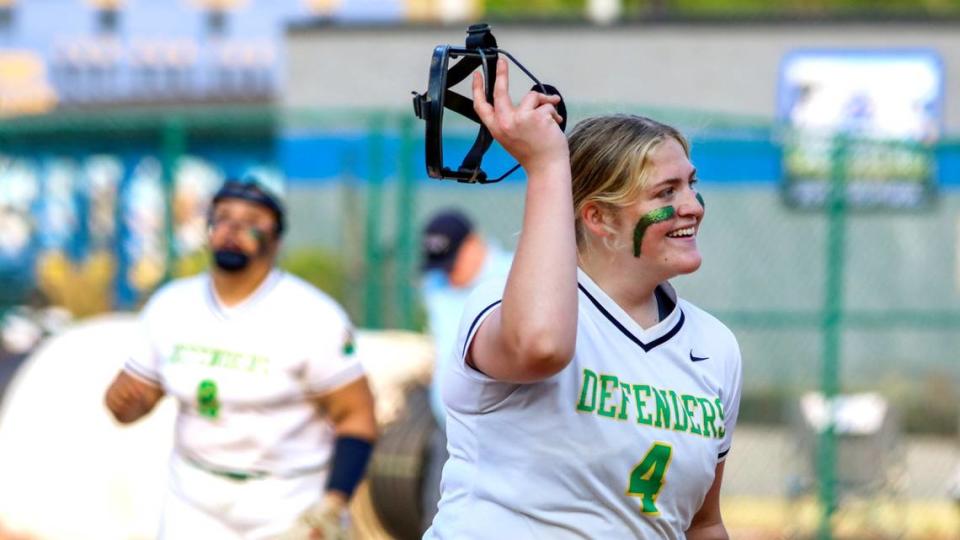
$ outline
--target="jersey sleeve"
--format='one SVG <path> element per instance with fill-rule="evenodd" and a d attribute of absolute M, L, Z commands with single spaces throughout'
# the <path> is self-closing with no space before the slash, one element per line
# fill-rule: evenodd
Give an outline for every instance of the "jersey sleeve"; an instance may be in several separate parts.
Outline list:
<path fill-rule="evenodd" d="M 742 387 L 742 367 L 740 347 L 731 334 L 731 344 L 730 361 L 727 367 L 727 374 L 722 398 L 724 430 L 725 432 L 721 442 L 717 461 L 724 461 L 731 448 L 733 436 L 738 418 Z"/>
<path fill-rule="evenodd" d="M 483 322 L 499 308 L 502 301 L 503 292 L 505 285 L 505 279 L 492 279 L 481 284 L 470 294 L 465 304 L 460 320 L 458 335 L 454 350 L 454 357 L 458 359 L 460 364 L 464 364 L 472 341 Z"/>
<path fill-rule="evenodd" d="M 156 338 L 156 330 L 157 320 L 161 315 L 156 301 L 152 300 L 142 309 L 138 318 L 128 357 L 124 363 L 123 370 L 136 378 L 156 386 L 162 386 L 162 377 L 160 369 L 162 361 L 162 356 L 159 351 Z"/>
<path fill-rule="evenodd" d="M 312 332 L 306 331 L 305 385 L 307 394 L 324 394 L 357 380 L 364 375 L 364 370 L 357 354 L 354 329 L 348 317 L 339 306 L 326 309 L 312 325 L 317 324 L 322 327 Z"/>
<path fill-rule="evenodd" d="M 471 293 L 466 302 L 461 318 L 457 341 L 448 362 L 442 365 L 440 376 L 440 388 L 443 404 L 448 414 L 453 410 L 463 414 L 475 414 L 487 412 L 497 407 L 518 385 L 497 380 L 490 377 L 470 366 L 465 362 L 472 341 L 485 320 L 499 309 L 505 282 L 504 278 L 491 280 L 480 285 Z"/>

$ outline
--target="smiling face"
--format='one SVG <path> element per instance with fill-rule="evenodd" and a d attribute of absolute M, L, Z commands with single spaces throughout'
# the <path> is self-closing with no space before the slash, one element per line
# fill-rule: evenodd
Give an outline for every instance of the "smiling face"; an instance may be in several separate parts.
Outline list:
<path fill-rule="evenodd" d="M 690 162 L 684 147 L 675 138 L 667 138 L 650 152 L 645 169 L 646 181 L 633 201 L 615 210 L 612 233 L 617 238 L 635 238 L 634 254 L 646 264 L 650 265 L 665 279 L 695 271 L 700 267 L 702 260 L 697 244 L 697 235 L 704 213 L 704 207 L 697 198 L 695 169 Z M 672 212 L 665 209 L 672 208 Z"/>
<path fill-rule="evenodd" d="M 702 261 L 695 240 L 704 211 L 695 191 L 695 170 L 689 159 L 689 146 L 682 134 L 673 127 L 642 116 L 630 115 L 611 115 L 590 118 L 579 123 L 569 137 L 578 252 L 581 267 L 596 277 L 604 273 L 625 278 L 626 282 L 651 286 L 675 276 L 696 270 Z"/>

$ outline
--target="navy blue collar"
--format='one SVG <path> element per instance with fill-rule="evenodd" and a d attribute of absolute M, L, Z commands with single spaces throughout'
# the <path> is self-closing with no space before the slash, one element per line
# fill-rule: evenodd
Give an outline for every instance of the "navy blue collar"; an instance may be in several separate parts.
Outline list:
<path fill-rule="evenodd" d="M 660 345 L 668 341 L 679 332 L 685 321 L 685 316 L 682 310 L 675 304 L 673 309 L 680 312 L 676 322 L 670 329 L 658 337 L 646 343 L 643 341 L 632 332 L 593 295 L 588 290 L 582 283 L 578 283 L 578 288 L 605 318 L 629 339 L 642 348 L 644 352 L 648 352 Z M 663 294 L 669 294 L 664 291 Z"/>

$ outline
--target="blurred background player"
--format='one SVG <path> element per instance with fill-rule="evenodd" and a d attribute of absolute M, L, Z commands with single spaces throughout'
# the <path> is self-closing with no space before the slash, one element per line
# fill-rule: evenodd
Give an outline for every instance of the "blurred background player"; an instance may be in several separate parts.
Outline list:
<path fill-rule="evenodd" d="M 430 391 L 430 405 L 438 426 L 431 439 L 428 463 L 423 481 L 424 531 L 433 522 L 440 496 L 440 480 L 442 468 L 447 458 L 445 427 L 445 412 L 442 400 L 440 374 L 453 351 L 464 306 L 469 295 L 478 284 L 488 279 L 507 276 L 513 255 L 504 250 L 494 241 L 481 234 L 465 214 L 455 209 L 447 209 L 438 212 L 429 220 L 422 234 L 422 268 L 424 272 L 422 294 L 427 316 L 427 326 L 435 348 L 435 369 Z"/>
<path fill-rule="evenodd" d="M 697 270 L 702 260 L 695 240 L 704 212 L 686 139 L 675 129 L 643 117 L 622 115 L 589 119 L 577 124 L 568 141 L 558 126 L 557 99 L 531 91 L 515 107 L 509 99 L 506 60 L 499 59 L 493 105 L 487 103 L 479 74 L 473 78 L 474 108 L 495 139 L 523 165 L 528 177 L 522 234 L 506 283 L 487 282 L 471 295 L 461 321 L 456 360 L 448 362 L 442 375 L 450 456 L 443 472 L 443 491 L 438 513 L 425 538 L 650 538 L 704 540 L 728 540 L 720 511 L 720 486 L 740 403 L 740 351 L 734 335 L 718 320 L 677 296 L 668 279 Z"/>
<path fill-rule="evenodd" d="M 344 536 L 346 504 L 364 472 L 376 434 L 373 401 L 362 367 L 355 355 L 351 323 L 341 307 L 323 292 L 274 266 L 285 222 L 279 188 L 265 174 L 227 181 L 214 196 L 209 215 L 209 243 L 214 263 L 209 273 L 172 282 L 157 292 L 142 310 L 142 347 L 133 353 L 106 393 L 106 405 L 120 423 L 131 423 L 150 412 L 162 396 L 170 394 L 178 403 L 174 450 L 160 538 L 254 539 L 267 538 L 306 539 L 314 529 L 330 539 Z"/>

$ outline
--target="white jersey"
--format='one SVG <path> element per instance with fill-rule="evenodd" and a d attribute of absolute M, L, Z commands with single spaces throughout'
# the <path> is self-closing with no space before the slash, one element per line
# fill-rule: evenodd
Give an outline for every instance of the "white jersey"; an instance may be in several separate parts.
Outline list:
<path fill-rule="evenodd" d="M 176 424 L 175 449 L 182 457 L 200 466 L 231 471 L 265 473 L 277 476 L 291 476 L 323 468 L 332 456 L 334 437 L 332 424 L 318 414 L 314 398 L 360 378 L 364 371 L 353 350 L 351 326 L 342 308 L 325 294 L 300 279 L 275 269 L 252 296 L 239 305 L 227 308 L 216 298 L 209 274 L 175 281 L 155 293 L 142 312 L 143 348 L 132 355 L 125 365 L 126 372 L 160 386 L 180 403 Z"/>
<path fill-rule="evenodd" d="M 682 539 L 713 481 L 716 467 L 729 450 L 739 407 L 741 371 L 739 346 L 731 332 L 719 321 L 693 305 L 677 298 L 669 283 L 660 286 L 675 302 L 673 310 L 654 327 L 644 330 L 580 270 L 576 351 L 566 369 L 544 381 L 523 385 L 496 381 L 465 365 L 464 354 L 483 320 L 499 306 L 504 282 L 483 284 L 469 300 L 462 319 L 457 356 L 442 373 L 450 457 L 444 468 L 439 512 L 425 539 L 458 539 L 541 538 L 550 540 L 596 538 Z"/>

